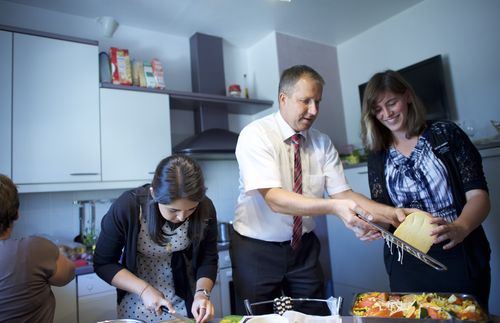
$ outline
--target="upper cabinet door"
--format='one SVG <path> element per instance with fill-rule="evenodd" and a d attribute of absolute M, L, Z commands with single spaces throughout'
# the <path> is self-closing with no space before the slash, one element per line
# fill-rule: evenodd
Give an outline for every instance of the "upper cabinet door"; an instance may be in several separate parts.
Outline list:
<path fill-rule="evenodd" d="M 14 34 L 13 81 L 13 180 L 19 184 L 86 182 L 100 180 L 99 94 L 98 63 L 98 46 L 23 34 Z"/>
<path fill-rule="evenodd" d="M 108 89 L 100 89 L 101 97 L 101 129 L 102 151 L 102 181 L 121 181 L 140 180 L 151 181 L 157 164 L 164 158 L 171 154 L 169 95 L 165 94 L 126 90 Z"/>
<path fill-rule="evenodd" d="M 12 136 L 11 132 L 12 110 L 12 40 L 12 32 L 0 31 L 0 112 L 0 173 L 11 177 L 11 156 L 12 152 L 11 141 Z"/>

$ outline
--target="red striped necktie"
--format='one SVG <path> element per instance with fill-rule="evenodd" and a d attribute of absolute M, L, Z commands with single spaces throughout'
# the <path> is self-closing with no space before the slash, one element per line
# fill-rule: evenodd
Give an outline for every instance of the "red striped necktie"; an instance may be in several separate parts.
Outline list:
<path fill-rule="evenodd" d="M 301 139 L 302 136 L 299 134 L 294 134 L 291 139 L 294 147 L 294 179 L 293 192 L 300 194 L 302 194 L 302 172 L 300 151 Z M 293 226 L 293 230 L 291 244 L 292 249 L 297 250 L 300 248 L 302 232 L 302 216 L 294 216 Z"/>

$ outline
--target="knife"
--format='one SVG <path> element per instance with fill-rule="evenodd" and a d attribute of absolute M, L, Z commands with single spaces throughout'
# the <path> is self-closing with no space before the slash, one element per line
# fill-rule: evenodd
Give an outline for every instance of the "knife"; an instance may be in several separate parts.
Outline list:
<path fill-rule="evenodd" d="M 177 319 L 182 320 L 180 321 L 192 323 L 195 321 L 193 320 L 188 318 L 182 315 L 177 313 L 178 312 L 170 312 L 166 306 L 160 306 L 161 310 L 165 313 L 167 313 L 171 315 Z"/>

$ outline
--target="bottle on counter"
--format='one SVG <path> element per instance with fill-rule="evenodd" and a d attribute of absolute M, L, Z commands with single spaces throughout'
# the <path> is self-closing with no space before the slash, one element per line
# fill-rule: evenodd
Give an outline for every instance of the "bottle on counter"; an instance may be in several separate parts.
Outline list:
<path fill-rule="evenodd" d="M 244 98 L 249 99 L 248 85 L 247 80 L 247 76 L 248 75 L 244 74 L 244 85 L 243 83 L 244 89 Z"/>

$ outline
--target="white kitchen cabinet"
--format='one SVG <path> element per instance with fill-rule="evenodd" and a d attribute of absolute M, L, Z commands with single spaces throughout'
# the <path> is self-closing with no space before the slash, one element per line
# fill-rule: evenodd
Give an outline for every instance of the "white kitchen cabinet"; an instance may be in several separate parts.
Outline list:
<path fill-rule="evenodd" d="M 483 226 L 490 244 L 491 251 L 491 259 L 490 263 L 492 276 L 490 296 L 489 304 L 489 308 L 492 314 L 500 315 L 500 228 L 500 171 L 500 146 L 499 148 L 487 149 L 480 151 L 483 158 L 483 168 L 487 180 L 491 205 L 491 209 L 488 218 L 484 221 Z"/>
<path fill-rule="evenodd" d="M 12 38 L 13 36 L 11 32 L 4 31 L 0 31 L 0 112 L 0 173 L 11 177 L 11 157 L 12 149 L 11 142 L 12 99 Z"/>
<path fill-rule="evenodd" d="M 94 272 L 91 274 L 81 275 L 77 276 L 78 304 L 78 323 L 93 323 L 106 320 L 116 319 L 117 313 L 117 303 L 116 288 L 108 284 L 97 276 Z"/>
<path fill-rule="evenodd" d="M 13 52 L 13 139 L 12 173 L 14 181 L 19 184 L 60 183 L 97 181 L 101 180 L 100 159 L 99 114 L 98 50 L 97 45 L 23 34 L 14 33 Z"/>
<path fill-rule="evenodd" d="M 54 319 L 53 323 L 77 323 L 77 294 L 76 279 L 73 279 L 71 282 L 64 286 L 60 287 L 52 286 L 51 288 L 55 296 L 56 301 L 56 305 Z"/>
<path fill-rule="evenodd" d="M 127 90 L 102 88 L 100 92 L 101 104 L 101 129 L 102 151 L 102 181 L 115 181 L 148 180 L 152 179 L 156 166 L 160 160 L 171 154 L 169 95 L 162 93 L 157 93 Z"/>
<path fill-rule="evenodd" d="M 383 260 L 383 239 L 371 242 L 360 241 L 351 230 L 346 228 L 343 222 L 336 216 L 327 216 L 327 224 L 329 236 L 329 245 L 332 270 L 332 275 L 334 287 L 334 294 L 336 297 L 340 296 L 344 298 L 344 305 L 341 312 L 345 315 L 348 315 L 353 296 L 357 293 L 368 291 L 390 291 L 389 284 Z M 345 174 L 348 181 L 354 191 L 370 197 L 368 182 L 367 170 L 366 166 L 345 169 Z"/>

